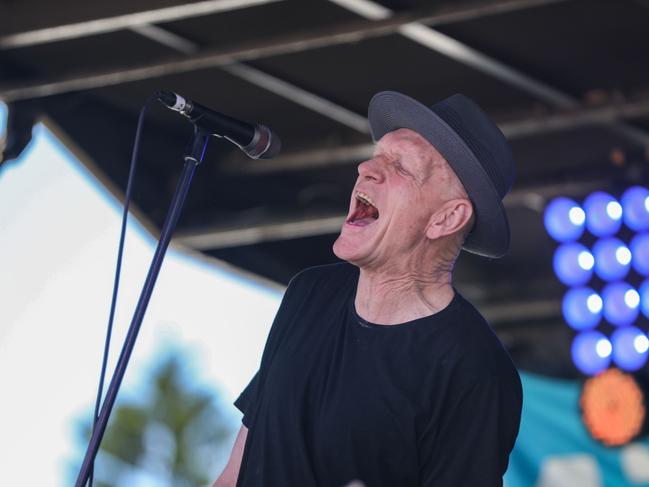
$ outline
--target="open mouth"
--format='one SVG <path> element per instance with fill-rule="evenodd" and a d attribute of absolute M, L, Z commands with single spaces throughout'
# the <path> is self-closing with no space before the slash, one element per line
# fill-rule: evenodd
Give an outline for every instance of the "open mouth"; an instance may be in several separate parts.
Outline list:
<path fill-rule="evenodd" d="M 362 192 L 357 192 L 355 195 L 355 202 L 352 213 L 348 218 L 346 222 L 351 225 L 358 226 L 365 226 L 371 224 L 379 218 L 379 212 L 372 200 L 368 195 Z"/>

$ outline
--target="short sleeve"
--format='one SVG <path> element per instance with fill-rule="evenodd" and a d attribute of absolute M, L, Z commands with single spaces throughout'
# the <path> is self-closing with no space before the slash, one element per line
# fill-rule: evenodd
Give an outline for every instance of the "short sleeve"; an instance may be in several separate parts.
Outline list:
<path fill-rule="evenodd" d="M 430 425 L 423 438 L 420 447 L 420 486 L 425 487 L 472 487 L 478 485 L 485 487 L 502 487 L 502 478 L 507 468 L 509 455 L 513 447 L 518 433 L 522 403 L 522 393 L 517 375 L 513 383 L 506 383 L 495 380 L 486 380 L 466 388 L 449 401 L 442 415 L 436 423 Z"/>
<path fill-rule="evenodd" d="M 259 372 L 257 372 L 246 387 L 235 401 L 234 404 L 243 414 L 242 422 L 248 429 L 250 426 L 250 417 L 257 392 Z"/>
<path fill-rule="evenodd" d="M 248 428 L 250 428 L 250 423 L 259 395 L 263 389 L 265 381 L 265 374 L 284 337 L 287 333 L 286 324 L 289 320 L 289 317 L 295 313 L 295 306 L 300 300 L 300 293 L 298 289 L 299 273 L 290 282 L 280 304 L 278 311 L 271 326 L 261 359 L 260 368 L 243 391 L 235 401 L 234 404 L 243 414 L 242 423 Z"/>

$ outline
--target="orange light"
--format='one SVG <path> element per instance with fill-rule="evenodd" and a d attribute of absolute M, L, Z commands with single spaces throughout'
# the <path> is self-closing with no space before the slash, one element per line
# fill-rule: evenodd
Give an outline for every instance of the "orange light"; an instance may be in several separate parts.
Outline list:
<path fill-rule="evenodd" d="M 587 380 L 584 385 L 580 400 L 583 416 L 583 421 L 593 437 L 608 446 L 619 446 L 627 443 L 641 432 L 646 412 L 642 390 L 632 376 L 614 368 L 605 371 Z"/>

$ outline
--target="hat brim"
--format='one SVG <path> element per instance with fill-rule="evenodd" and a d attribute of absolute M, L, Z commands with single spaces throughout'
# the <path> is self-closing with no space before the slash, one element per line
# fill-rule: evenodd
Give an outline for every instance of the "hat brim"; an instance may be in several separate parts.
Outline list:
<path fill-rule="evenodd" d="M 431 143 L 446 159 L 464 186 L 472 202 L 475 216 L 475 226 L 468 236 L 463 246 L 464 250 L 480 255 L 493 258 L 500 258 L 508 251 L 510 242 L 510 231 L 506 213 L 496 189 L 476 156 L 458 134 L 442 119 L 430 109 L 416 100 L 397 92 L 386 91 L 379 93 L 372 98 L 369 105 L 368 118 L 373 140 L 377 141 L 387 133 L 402 128 L 410 129 L 418 133 Z"/>

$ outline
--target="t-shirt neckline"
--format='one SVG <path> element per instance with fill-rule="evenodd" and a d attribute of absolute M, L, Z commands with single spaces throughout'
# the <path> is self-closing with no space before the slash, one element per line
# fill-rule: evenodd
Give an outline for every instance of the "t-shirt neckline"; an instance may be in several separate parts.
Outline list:
<path fill-rule="evenodd" d="M 349 304 L 351 310 L 351 314 L 357 324 L 364 328 L 386 330 L 409 329 L 424 325 L 429 326 L 431 322 L 444 321 L 449 314 L 456 308 L 461 298 L 457 290 L 453 286 L 453 297 L 448 305 L 435 313 L 397 324 L 390 325 L 373 323 L 361 317 L 357 312 L 355 306 L 355 288 L 350 297 Z"/>

